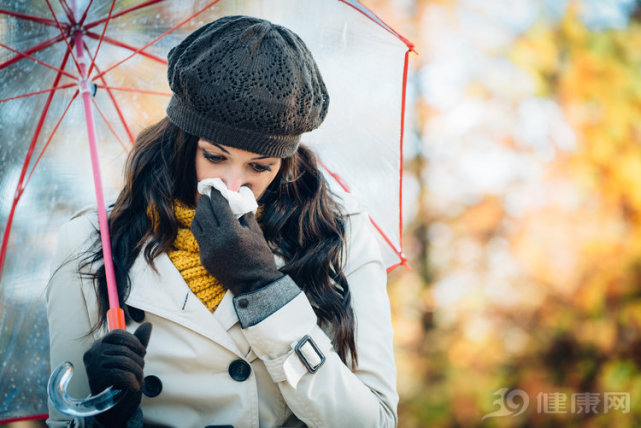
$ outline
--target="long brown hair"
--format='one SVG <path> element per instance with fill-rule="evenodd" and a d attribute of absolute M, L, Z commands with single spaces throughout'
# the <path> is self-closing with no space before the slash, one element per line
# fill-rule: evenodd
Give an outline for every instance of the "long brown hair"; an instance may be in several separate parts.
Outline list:
<path fill-rule="evenodd" d="M 351 302 L 351 294 L 341 263 L 345 246 L 345 222 L 339 206 L 330 196 L 330 192 L 312 151 L 301 144 L 293 156 L 283 159 L 280 170 L 259 201 L 263 208 L 260 222 L 266 239 L 286 263 L 280 270 L 291 277 L 306 294 L 312 305 L 321 325 L 328 323 L 333 334 L 333 346 L 344 363 L 350 354 L 354 369 L 357 363 L 354 331 L 355 323 Z M 172 209 L 172 201 L 178 199 L 191 206 L 195 205 L 196 184 L 195 161 L 198 137 L 185 133 L 166 118 L 144 130 L 138 137 L 126 163 L 124 185 L 109 215 L 113 259 L 121 307 L 126 308 L 125 304 L 131 285 L 128 273 L 143 247 L 145 260 L 154 268 L 154 258 L 170 249 L 177 235 L 178 225 Z M 94 329 L 106 324 L 108 302 L 104 262 L 91 276 L 96 289 L 99 307 L 99 319 Z M 94 249 L 85 259 L 84 265 L 102 262 L 103 255 L 98 236 Z M 156 227 L 152 226 L 147 210 L 150 206 L 154 207 Z"/>

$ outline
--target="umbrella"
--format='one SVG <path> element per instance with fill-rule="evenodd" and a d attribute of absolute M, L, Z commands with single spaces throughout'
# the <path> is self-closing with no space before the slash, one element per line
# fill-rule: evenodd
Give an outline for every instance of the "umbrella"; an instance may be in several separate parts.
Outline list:
<path fill-rule="evenodd" d="M 307 43 L 318 63 L 332 98 L 325 123 L 317 130 L 302 137 L 319 156 L 331 186 L 354 194 L 367 208 L 380 235 L 381 249 L 389 270 L 405 262 L 401 242 L 401 191 L 403 114 L 408 58 L 412 45 L 357 1 L 339 0 L 257 1 L 205 0 L 188 3 L 175 1 L 55 0 L 33 1 L 6 1 L 0 9 L 0 131 L 0 223 L 4 225 L 0 261 L 0 349 L 5 350 L 0 367 L 0 421 L 15 418 L 45 416 L 48 344 L 42 297 L 58 229 L 80 207 L 113 200 L 119 188 L 122 164 L 137 132 L 162 117 L 169 93 L 166 81 L 166 52 L 187 34 L 203 24 L 226 14 L 245 14 L 263 17 L 292 29 Z M 99 174 L 91 169 L 91 152 Z M 87 143 L 88 138 L 97 141 L 93 150 Z M 86 117 L 95 116 L 93 128 Z"/>

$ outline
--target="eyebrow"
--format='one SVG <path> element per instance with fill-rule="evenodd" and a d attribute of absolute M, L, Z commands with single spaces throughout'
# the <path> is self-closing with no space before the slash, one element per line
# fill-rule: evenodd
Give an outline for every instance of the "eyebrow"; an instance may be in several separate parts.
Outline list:
<path fill-rule="evenodd" d="M 211 143 L 220 149 L 224 152 L 228 154 L 230 154 L 224 147 L 216 143 Z M 259 160 L 263 159 L 270 158 L 270 156 L 259 156 L 261 157 L 257 157 L 250 159 L 253 160 Z"/>
<path fill-rule="evenodd" d="M 225 148 L 220 145 L 216 143 L 209 143 L 214 145 L 220 149 L 224 152 L 228 154 L 230 154 Z"/>

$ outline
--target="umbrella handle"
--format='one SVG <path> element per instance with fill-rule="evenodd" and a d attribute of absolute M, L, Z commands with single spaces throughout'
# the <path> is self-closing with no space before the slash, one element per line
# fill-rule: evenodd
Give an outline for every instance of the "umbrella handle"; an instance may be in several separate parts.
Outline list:
<path fill-rule="evenodd" d="M 71 398 L 67 392 L 67 387 L 71 379 L 73 372 L 73 365 L 68 361 L 62 363 L 52 372 L 48 382 L 47 390 L 49 400 L 56 409 L 67 416 L 78 417 L 87 417 L 99 414 L 114 407 L 125 395 L 126 390 L 115 389 L 111 386 L 107 388 L 99 394 L 82 399 Z"/>

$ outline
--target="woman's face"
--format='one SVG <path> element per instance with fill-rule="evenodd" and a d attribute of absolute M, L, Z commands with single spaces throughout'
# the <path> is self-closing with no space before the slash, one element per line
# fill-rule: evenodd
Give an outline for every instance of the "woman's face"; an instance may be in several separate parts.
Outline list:
<path fill-rule="evenodd" d="M 197 180 L 200 181 L 207 178 L 221 178 L 229 190 L 237 192 L 242 185 L 247 186 L 258 200 L 276 176 L 281 166 L 281 159 L 276 157 L 267 157 L 240 149 L 213 143 L 200 139 L 197 148 L 195 164 Z M 201 194 L 196 194 L 197 202 Z"/>

